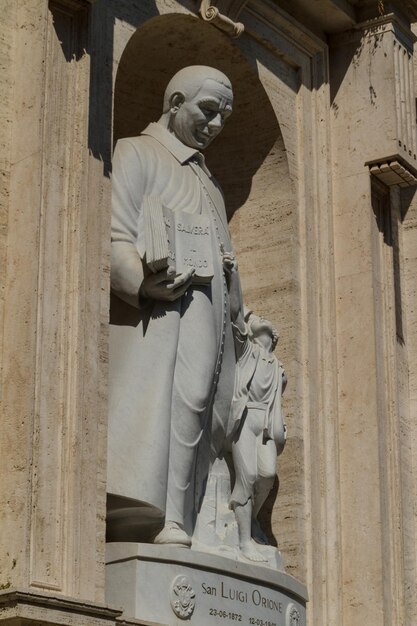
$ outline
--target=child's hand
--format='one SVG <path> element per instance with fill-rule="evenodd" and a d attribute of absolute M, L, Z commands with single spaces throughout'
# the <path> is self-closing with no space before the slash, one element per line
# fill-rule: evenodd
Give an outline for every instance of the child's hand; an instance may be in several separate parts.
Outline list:
<path fill-rule="evenodd" d="M 221 244 L 221 249 L 223 265 L 224 270 L 227 275 L 229 275 L 237 271 L 238 267 L 237 261 L 235 257 L 232 252 L 225 252 L 223 244 Z"/>

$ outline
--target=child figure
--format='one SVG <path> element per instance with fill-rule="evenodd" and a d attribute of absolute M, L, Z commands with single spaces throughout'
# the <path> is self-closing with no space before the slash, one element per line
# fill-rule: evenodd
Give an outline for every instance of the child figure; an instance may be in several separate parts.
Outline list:
<path fill-rule="evenodd" d="M 232 254 L 225 252 L 223 256 L 223 264 L 229 287 L 231 316 L 237 362 L 234 392 L 229 418 L 229 432 L 235 476 L 235 481 L 230 500 L 230 507 L 234 510 L 239 530 L 239 544 L 243 555 L 251 561 L 260 562 L 267 560 L 256 547 L 256 543 L 268 544 L 268 540 L 260 528 L 257 516 L 274 483 L 276 472 L 276 458 L 283 451 L 286 439 L 286 430 L 281 407 L 281 397 L 287 382 L 282 365 L 276 358 L 273 353 L 278 340 L 278 334 L 269 321 L 252 314 L 248 315 L 245 323 L 236 261 Z"/>

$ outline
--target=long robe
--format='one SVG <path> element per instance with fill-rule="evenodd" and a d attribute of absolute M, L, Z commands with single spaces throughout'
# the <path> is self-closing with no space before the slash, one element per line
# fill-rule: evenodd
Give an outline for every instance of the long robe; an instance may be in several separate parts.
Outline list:
<path fill-rule="evenodd" d="M 230 251 L 231 245 L 223 197 L 219 187 L 206 168 L 201 154 L 183 144 L 159 124 L 153 123 L 138 137 L 118 140 L 113 161 L 112 249 L 112 300 L 111 304 L 108 463 L 108 493 L 131 500 L 132 505 L 144 505 L 140 513 L 146 526 L 146 519 L 165 514 L 172 416 L 171 411 L 173 396 L 187 393 L 186 387 L 200 389 L 201 385 L 194 383 L 195 372 L 202 372 L 208 383 L 207 409 L 202 420 L 203 427 L 214 404 L 217 419 L 227 421 L 233 390 L 235 360 L 228 299 L 221 259 L 220 242 Z M 208 215 L 213 249 L 214 275 L 210 288 L 192 288 L 188 294 L 172 303 L 162 302 L 140 303 L 138 294 L 143 274 L 143 260 L 145 253 L 143 202 L 144 196 L 160 196 L 163 205 L 173 210 Z M 182 368 L 181 385 L 175 383 L 175 372 L 179 365 L 179 354 Z M 207 307 L 201 317 L 201 298 L 206 298 Z M 189 330 L 197 339 L 191 344 L 186 341 Z M 220 424 L 219 432 L 226 428 L 225 424 Z"/>

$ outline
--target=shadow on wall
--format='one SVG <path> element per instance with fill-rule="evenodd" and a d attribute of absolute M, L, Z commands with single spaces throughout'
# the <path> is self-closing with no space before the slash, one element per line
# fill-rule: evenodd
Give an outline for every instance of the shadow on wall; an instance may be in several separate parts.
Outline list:
<path fill-rule="evenodd" d="M 116 21 L 136 26 L 144 19 L 149 19 L 159 14 L 155 0 L 97 0 L 89 10 L 89 39 L 87 49 L 91 59 L 90 74 L 90 92 L 88 138 L 88 144 L 90 152 L 95 158 L 103 163 L 103 173 L 106 177 L 110 176 L 112 155 L 113 85 L 113 71 L 114 61 L 117 56 L 114 38 Z"/>
<path fill-rule="evenodd" d="M 161 114 L 164 90 L 171 77 L 182 67 L 192 64 L 210 65 L 223 71 L 232 81 L 234 93 L 234 111 L 221 135 L 205 153 L 208 166 L 220 183 L 225 194 L 229 220 L 234 212 L 245 203 L 249 195 L 253 176 L 263 163 L 277 141 L 282 139 L 277 119 L 267 95 L 256 73 L 241 52 L 228 37 L 213 27 L 190 15 L 169 14 L 150 19 L 133 34 L 122 55 L 116 79 L 114 106 L 114 142 L 119 138 L 138 135 L 151 121 L 156 121 Z"/>

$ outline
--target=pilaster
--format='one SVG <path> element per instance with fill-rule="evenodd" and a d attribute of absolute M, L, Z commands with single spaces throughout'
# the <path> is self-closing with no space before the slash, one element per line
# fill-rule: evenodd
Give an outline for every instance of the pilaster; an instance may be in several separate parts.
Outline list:
<path fill-rule="evenodd" d="M 400 301 L 398 259 L 399 241 L 400 187 L 416 184 L 416 165 L 414 91 L 412 69 L 413 34 L 402 15 L 394 10 L 389 14 L 363 23 L 332 40 L 330 51 L 331 124 L 332 134 L 337 326 L 338 380 L 340 427 L 340 483 L 341 505 L 343 615 L 339 624 L 367 623 L 375 626 L 390 623 L 412 625 L 413 619 L 407 608 L 404 539 L 405 521 L 401 502 L 406 493 L 401 465 L 405 460 L 401 429 L 401 397 L 397 384 L 399 369 L 404 366 L 401 344 L 406 340 L 400 331 L 403 321 Z"/>
<path fill-rule="evenodd" d="M 103 241 L 94 238 L 99 207 L 88 199 L 89 155 L 88 151 L 89 77 L 88 34 L 88 2 L 63 0 L 31 0 L 7 4 L 7 13 L 10 35 L 7 46 L 8 77 L 13 89 L 7 90 L 5 115 L 8 146 L 4 168 L 7 175 L 7 192 L 3 209 L 1 234 L 5 249 L 2 258 L 1 386 L 0 478 L 2 485 L 0 500 L 0 587 L 2 591 L 0 620 L 24 623 L 20 607 L 59 604 L 64 597 L 87 601 L 92 615 L 95 603 L 104 600 L 105 433 L 106 403 L 102 390 L 106 372 L 103 354 L 103 307 L 99 296 L 107 279 L 102 267 L 106 254 Z M 54 624 L 54 618 L 28 610 L 32 620 Z M 91 291 L 90 279 L 95 279 L 95 291 Z M 83 613 L 82 602 L 75 612 Z"/>

